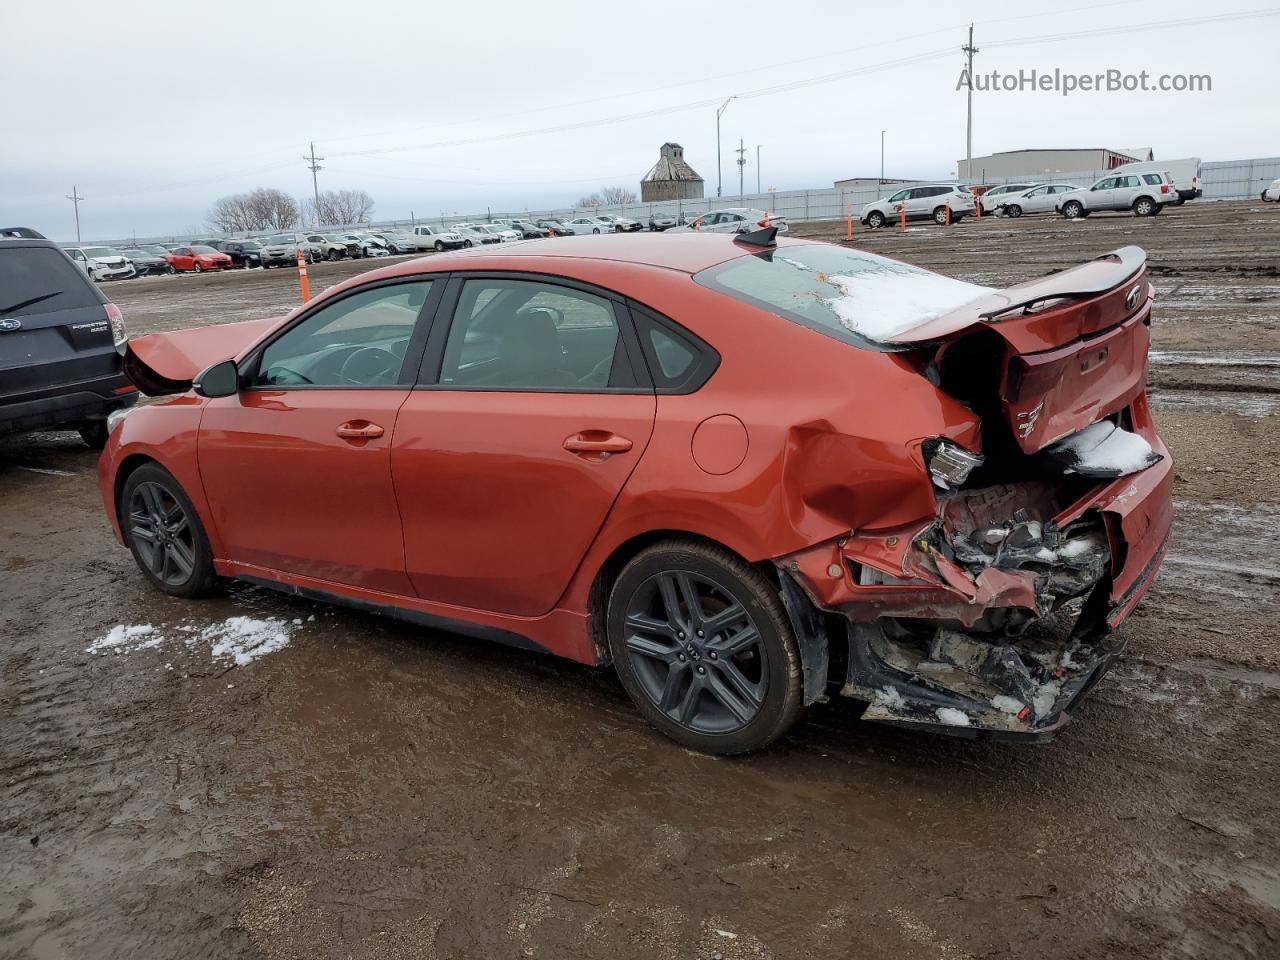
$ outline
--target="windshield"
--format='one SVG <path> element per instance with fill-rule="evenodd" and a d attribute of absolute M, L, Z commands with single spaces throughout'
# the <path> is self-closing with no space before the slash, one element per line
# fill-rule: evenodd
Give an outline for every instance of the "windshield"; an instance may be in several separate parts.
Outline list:
<path fill-rule="evenodd" d="M 872 254 L 827 245 L 805 243 L 740 257 L 694 275 L 695 282 L 793 321 L 831 337 L 856 346 L 876 348 L 882 342 L 990 293 L 992 289 L 956 280 Z"/>
<path fill-rule="evenodd" d="M 241 251 L 255 251 L 261 249 L 261 245 L 255 241 L 247 240 L 249 241 L 239 241 L 237 245 Z"/>
<path fill-rule="evenodd" d="M 291 245 L 295 243 L 294 237 L 289 235 L 278 235 L 270 238 L 267 242 L 271 245 Z"/>
<path fill-rule="evenodd" d="M 121 255 L 112 249 L 105 247 L 89 247 L 84 249 L 86 256 L 93 258 L 112 257 Z"/>
<path fill-rule="evenodd" d="M 191 249 L 196 253 L 203 254 L 210 254 L 219 252 L 215 249 L 206 245 L 193 245 Z"/>

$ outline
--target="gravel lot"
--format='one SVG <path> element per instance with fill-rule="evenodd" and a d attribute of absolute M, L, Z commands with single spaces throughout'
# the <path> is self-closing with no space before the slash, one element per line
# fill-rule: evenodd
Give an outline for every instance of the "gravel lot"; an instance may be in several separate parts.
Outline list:
<path fill-rule="evenodd" d="M 818 704 L 785 740 L 762 755 L 725 762 L 684 751 L 646 727 L 609 673 L 239 586 L 218 599 L 186 603 L 151 591 L 107 529 L 94 481 L 94 459 L 73 434 L 37 434 L 0 443 L 0 957 L 298 957 L 917 958 L 1280 957 L 1280 569 L 1272 524 L 1280 523 L 1280 204 L 1194 204 L 1147 219 L 1100 214 L 1081 222 L 1029 217 L 872 232 L 855 223 L 854 243 L 976 282 L 999 284 L 1032 278 L 1132 242 L 1149 250 L 1159 294 L 1152 376 L 1158 419 L 1178 464 L 1176 537 L 1161 577 L 1128 625 L 1130 649 L 1059 740 L 1040 748 L 953 741 L 859 723 L 853 702 Z M 108 287 L 135 334 L 277 314 L 298 301 L 294 270 L 133 280 Z M 285 648 L 242 665 L 217 652 L 244 617 L 267 622 Z M 313 290 L 369 267 L 364 261 L 312 266 Z M 117 625 L 151 625 L 128 645 L 89 651 Z M 808 223 L 795 234 L 842 240 L 844 223 Z"/>

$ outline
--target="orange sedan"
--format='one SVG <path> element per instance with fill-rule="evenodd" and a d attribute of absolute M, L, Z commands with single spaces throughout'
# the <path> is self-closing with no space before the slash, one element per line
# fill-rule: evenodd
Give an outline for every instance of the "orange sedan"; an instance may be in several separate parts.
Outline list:
<path fill-rule="evenodd" d="M 767 228 L 743 235 L 649 234 L 525 241 L 396 264 L 347 280 L 282 318 L 146 336 L 130 342 L 124 369 L 144 392 L 169 397 L 116 419 L 98 469 L 106 512 L 145 576 L 165 593 L 195 597 L 230 577 L 615 669 L 638 709 L 664 733 L 693 748 L 726 755 L 760 748 L 784 733 L 813 700 L 839 693 L 865 703 L 864 719 L 965 736 L 1049 739 L 1123 646 L 1115 631 L 1155 576 L 1171 524 L 1172 462 L 1153 425 L 1144 388 L 1152 302 L 1143 251 L 1131 247 L 1059 274 L 1000 291 L 976 286 L 847 247 L 782 238 Z"/>

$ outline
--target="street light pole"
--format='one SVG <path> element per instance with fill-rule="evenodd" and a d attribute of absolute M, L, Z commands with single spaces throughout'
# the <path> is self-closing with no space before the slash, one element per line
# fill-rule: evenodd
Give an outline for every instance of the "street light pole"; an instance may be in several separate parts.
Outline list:
<path fill-rule="evenodd" d="M 756 149 L 757 157 L 757 194 L 762 193 L 761 186 L 760 155 L 761 145 L 757 145 Z"/>
<path fill-rule="evenodd" d="M 745 159 L 745 148 L 744 141 L 740 138 L 740 145 L 736 152 L 738 153 L 739 179 L 739 201 L 742 202 L 744 191 L 744 172 L 746 160 Z"/>
<path fill-rule="evenodd" d="M 716 130 L 717 152 L 717 197 L 721 197 L 722 187 L 721 153 L 720 132 L 720 118 L 734 96 L 730 96 L 724 102 L 716 111 Z"/>
<path fill-rule="evenodd" d="M 967 75 L 968 80 L 967 101 L 966 140 L 966 157 L 967 165 L 971 167 L 972 157 L 972 118 L 973 68 L 973 55 L 979 51 L 973 44 L 973 25 L 970 24 L 968 35 L 968 43 L 961 48 L 967 58 Z M 971 178 L 971 170 L 967 170 L 967 176 Z"/>
<path fill-rule="evenodd" d="M 81 241 L 81 234 L 80 223 L 78 213 L 78 203 L 86 199 L 82 196 L 79 196 L 77 189 L 73 184 L 73 194 L 65 197 L 73 202 L 75 213 L 75 218 L 77 241 L 78 245 Z"/>
<path fill-rule="evenodd" d="M 881 134 L 881 144 L 880 181 L 880 185 L 883 185 L 884 181 L 884 173 L 885 165 L 884 161 L 885 151 L 885 130 L 882 129 Z"/>

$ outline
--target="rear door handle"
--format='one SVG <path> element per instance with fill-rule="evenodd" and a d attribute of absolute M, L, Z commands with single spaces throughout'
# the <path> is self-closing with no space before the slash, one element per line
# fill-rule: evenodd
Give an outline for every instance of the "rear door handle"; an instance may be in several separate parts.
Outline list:
<path fill-rule="evenodd" d="M 604 431 L 592 430 L 577 433 L 566 438 L 563 443 L 564 449 L 576 454 L 593 455 L 591 459 L 605 459 L 609 454 L 628 452 L 633 446 L 632 440 Z"/>
<path fill-rule="evenodd" d="M 378 424 L 363 420 L 354 420 L 343 423 L 336 428 L 336 435 L 340 438 L 348 440 L 368 440 L 383 436 L 385 430 Z"/>

